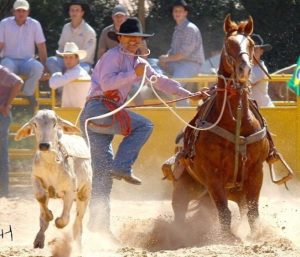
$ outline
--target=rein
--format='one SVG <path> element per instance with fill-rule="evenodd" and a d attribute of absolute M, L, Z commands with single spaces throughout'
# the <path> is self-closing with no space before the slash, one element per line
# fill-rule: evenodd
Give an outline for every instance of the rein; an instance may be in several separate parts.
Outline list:
<path fill-rule="evenodd" d="M 272 79 L 268 72 L 266 71 L 259 61 L 258 62 L 254 55 L 253 54 L 253 57 L 257 64 L 260 68 L 270 80 Z"/>
<path fill-rule="evenodd" d="M 167 101 L 164 103 L 169 104 L 170 104 L 178 102 L 184 100 L 189 99 L 196 96 L 203 96 L 201 97 L 205 98 L 210 96 L 209 92 L 213 91 L 212 90 L 208 88 L 203 88 L 202 90 L 197 92 L 192 95 L 185 97 L 179 98 L 172 100 Z M 161 102 L 159 103 L 153 103 L 137 105 L 132 105 L 125 107 L 128 108 L 147 107 L 160 106 L 164 104 Z"/>

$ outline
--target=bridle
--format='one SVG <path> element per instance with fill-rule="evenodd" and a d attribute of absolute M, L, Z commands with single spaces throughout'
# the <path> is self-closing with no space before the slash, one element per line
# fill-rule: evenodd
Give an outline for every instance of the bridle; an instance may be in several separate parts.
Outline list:
<path fill-rule="evenodd" d="M 227 40 L 230 35 L 227 35 L 224 41 L 223 47 L 223 51 L 225 59 L 226 62 L 231 71 L 232 77 L 231 75 L 230 79 L 234 79 L 233 77 L 235 73 L 235 69 L 239 58 L 243 55 L 247 55 L 249 58 L 249 60 L 252 67 L 253 61 L 253 52 L 252 55 L 248 52 L 244 51 L 240 51 L 237 57 L 232 56 L 228 51 L 229 45 L 228 47 L 228 42 Z M 242 35 L 248 40 L 250 45 L 251 45 L 252 41 L 248 36 L 241 34 L 236 34 L 238 35 Z M 234 84 L 236 84 L 235 82 Z"/>

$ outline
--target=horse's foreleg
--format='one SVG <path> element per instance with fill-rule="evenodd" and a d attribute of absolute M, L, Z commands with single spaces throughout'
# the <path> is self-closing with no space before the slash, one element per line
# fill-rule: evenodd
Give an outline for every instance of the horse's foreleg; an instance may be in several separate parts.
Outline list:
<path fill-rule="evenodd" d="M 218 215 L 221 226 L 221 229 L 225 232 L 230 232 L 231 224 L 231 213 L 228 207 L 228 201 L 224 187 L 219 183 L 210 183 L 210 185 L 208 185 L 208 190 L 210 194 L 210 195 L 214 202 L 218 211 Z"/>
<path fill-rule="evenodd" d="M 174 222 L 178 224 L 183 224 L 185 220 L 185 218 L 189 203 L 192 199 L 191 188 L 194 186 L 191 186 L 195 183 L 193 180 L 185 170 L 182 175 L 178 180 L 174 182 L 174 188 L 172 198 L 172 204 L 174 215 Z"/>
<path fill-rule="evenodd" d="M 249 224 L 252 231 L 253 231 L 255 222 L 259 217 L 259 196 L 262 184 L 263 178 L 262 165 L 261 163 L 260 171 L 257 171 L 253 170 L 253 175 L 251 175 L 251 179 L 244 185 L 247 186 L 246 201 L 247 201 L 248 211 L 247 215 Z"/>

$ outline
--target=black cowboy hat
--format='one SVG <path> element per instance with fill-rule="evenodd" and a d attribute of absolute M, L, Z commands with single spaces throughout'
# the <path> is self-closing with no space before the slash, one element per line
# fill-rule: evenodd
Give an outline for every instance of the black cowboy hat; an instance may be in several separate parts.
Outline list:
<path fill-rule="evenodd" d="M 152 34 L 147 34 L 143 33 L 142 27 L 140 22 L 137 18 L 133 17 L 134 18 L 128 18 L 120 27 L 120 28 L 119 32 L 116 32 L 112 31 L 108 32 L 108 37 L 113 40 L 118 42 L 118 38 L 116 38 L 120 35 L 135 36 L 143 37 L 145 39 L 154 35 L 154 33 Z"/>
<path fill-rule="evenodd" d="M 252 40 L 254 41 L 255 45 L 254 47 L 257 48 L 261 48 L 265 51 L 270 51 L 272 49 L 272 45 L 268 44 L 264 44 L 264 42 L 261 36 L 257 34 L 252 34 L 251 37 Z"/>
<path fill-rule="evenodd" d="M 63 5 L 66 16 L 68 16 L 69 12 L 69 7 L 72 5 L 80 5 L 85 13 L 85 17 L 90 11 L 90 8 L 88 3 L 86 2 L 88 1 L 82 0 L 71 0 L 69 1 L 64 3 L 64 5 Z"/>

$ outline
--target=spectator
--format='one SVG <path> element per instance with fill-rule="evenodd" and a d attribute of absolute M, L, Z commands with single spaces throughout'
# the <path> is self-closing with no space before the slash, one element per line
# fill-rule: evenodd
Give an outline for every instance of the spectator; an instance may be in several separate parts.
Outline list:
<path fill-rule="evenodd" d="M 12 72 L 27 77 L 23 88 L 24 93 L 33 108 L 36 104 L 36 100 L 34 96 L 35 88 L 43 74 L 43 72 L 46 72 L 45 65 L 47 57 L 47 51 L 45 41 L 46 41 L 40 23 L 36 20 L 28 17 L 30 8 L 29 3 L 25 0 L 18 0 L 14 2 L 13 11 L 14 16 L 3 19 L 0 23 L 0 53 L 2 49 L 3 58 L 1 61 L 1 65 L 5 66 Z M 35 45 L 37 46 L 40 62 L 35 59 Z"/>
<path fill-rule="evenodd" d="M 109 38 L 107 33 L 111 31 L 115 32 L 119 32 L 120 27 L 123 22 L 128 18 L 128 12 L 126 8 L 122 5 L 120 4 L 115 6 L 112 12 L 112 16 L 113 24 L 112 24 L 108 26 L 103 29 L 99 38 L 98 49 L 97 55 L 97 59 L 100 59 L 103 54 L 109 49 L 113 48 L 118 45 L 118 42 Z"/>
<path fill-rule="evenodd" d="M 64 61 L 64 66 L 67 68 L 63 75 L 61 72 L 57 72 L 52 75 L 49 81 L 49 86 L 55 89 L 63 86 L 62 95 L 62 107 L 77 107 L 81 108 L 84 106 L 85 102 L 90 86 L 90 82 L 73 82 L 79 79 L 90 80 L 90 76 L 88 75 L 87 71 L 83 69 L 80 65 L 80 61 L 86 57 L 86 50 L 79 50 L 78 46 L 73 42 L 66 42 L 63 52 L 56 51 L 57 55 L 61 56 Z"/>
<path fill-rule="evenodd" d="M 205 62 L 201 65 L 200 72 L 202 74 L 217 74 L 217 72 L 219 68 L 221 53 L 221 49 L 219 50 L 212 50 L 211 52 L 211 56 L 205 60 Z"/>
<path fill-rule="evenodd" d="M 9 192 L 9 168 L 8 145 L 8 134 L 11 117 L 10 108 L 11 110 L 11 104 L 13 100 L 20 90 L 21 90 L 23 83 L 22 79 L 1 65 L 0 66 L 0 125 L 1 123 L 0 130 L 0 190 L 0 197 L 7 196 Z"/>
<path fill-rule="evenodd" d="M 267 75 L 263 72 L 262 68 L 268 73 L 268 70 L 264 63 L 264 62 L 261 58 L 264 53 L 264 52 L 269 51 L 273 48 L 270 44 L 264 44 L 264 42 L 260 35 L 254 33 L 251 37 L 255 43 L 254 52 L 255 59 L 253 60 L 254 64 L 252 68 L 250 76 L 251 90 L 250 97 L 254 99 L 257 103 L 259 107 L 265 106 L 270 107 L 274 107 L 274 105 L 268 93 L 268 84 L 269 84 Z M 261 68 L 258 64 L 258 63 L 263 67 Z"/>
<path fill-rule="evenodd" d="M 90 11 L 89 6 L 87 2 L 83 0 L 72 0 L 69 2 L 64 4 L 64 8 L 66 13 L 68 13 L 71 19 L 71 22 L 64 25 L 58 44 L 58 51 L 62 52 L 67 41 L 68 42 L 74 42 L 78 46 L 80 50 L 84 50 L 88 53 L 85 58 L 81 60 L 80 65 L 83 68 L 89 73 L 94 62 L 94 58 L 96 47 L 96 34 L 93 28 L 84 20 L 84 16 Z M 51 74 L 55 72 L 62 72 L 65 68 L 63 58 L 54 56 L 48 58 L 47 62 L 47 66 Z"/>
<path fill-rule="evenodd" d="M 132 165 L 136 160 L 141 149 L 150 136 L 154 125 L 146 118 L 125 108 L 113 116 L 109 116 L 102 119 L 96 119 L 88 122 L 88 127 L 87 131 L 89 139 L 91 151 L 91 157 L 93 172 L 93 185 L 91 202 L 90 221 L 90 227 L 95 230 L 110 234 L 110 194 L 113 182 L 112 178 L 122 179 L 129 183 L 137 185 L 141 184 L 140 179 L 133 175 Z M 108 35 L 112 38 L 119 41 L 119 45 L 107 51 L 97 63 L 93 71 L 92 78 L 92 83 L 87 102 L 81 114 L 80 121 L 83 132 L 87 119 L 101 115 L 114 110 L 124 103 L 133 84 L 141 81 L 145 69 L 147 69 L 147 76 L 156 75 L 158 80 L 153 85 L 167 93 L 182 96 L 189 96 L 190 92 L 181 87 L 179 83 L 155 72 L 152 68 L 146 66 L 147 62 L 146 60 L 136 55 L 142 40 L 152 36 L 151 34 L 144 34 L 139 22 L 136 18 L 128 18 L 121 26 L 119 32 L 110 32 Z M 114 157 L 112 148 L 112 140 L 116 134 L 123 135 L 123 139 Z"/>
<path fill-rule="evenodd" d="M 172 14 L 175 21 L 176 25 L 172 38 L 171 47 L 167 54 L 160 56 L 159 61 L 160 66 L 164 69 L 168 71 L 173 77 L 177 78 L 181 78 L 192 77 L 198 74 L 201 66 L 205 59 L 204 54 L 203 48 L 202 37 L 200 31 L 196 25 L 190 22 L 187 18 L 189 9 L 187 3 L 183 0 L 174 2 L 172 9 Z"/>

